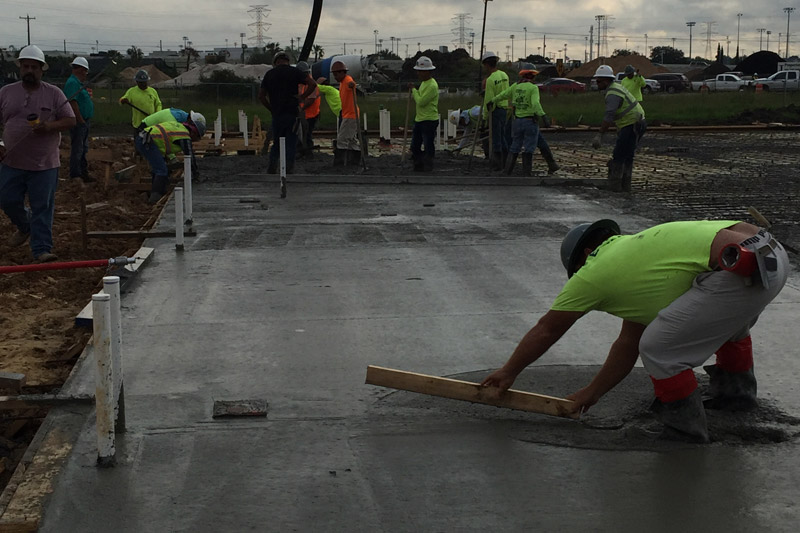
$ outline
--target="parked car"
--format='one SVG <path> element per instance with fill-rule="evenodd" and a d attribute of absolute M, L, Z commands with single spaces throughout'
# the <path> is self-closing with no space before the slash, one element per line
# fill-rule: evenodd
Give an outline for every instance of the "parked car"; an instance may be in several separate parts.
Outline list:
<path fill-rule="evenodd" d="M 686 76 L 680 73 L 659 73 L 651 75 L 651 78 L 659 82 L 661 86 L 661 89 L 671 94 L 687 90 L 691 90 L 691 83 Z"/>
<path fill-rule="evenodd" d="M 660 89 L 660 84 L 657 80 L 645 78 L 645 82 L 646 84 L 644 88 L 642 88 L 642 93 L 645 95 L 649 94 L 653 92 L 658 92 Z M 625 72 L 619 72 L 616 76 L 617 81 L 621 81 L 625 76 Z M 596 82 L 593 78 L 593 90 L 597 90 Z"/>
<path fill-rule="evenodd" d="M 537 85 L 542 93 L 557 95 L 560 93 L 583 93 L 586 89 L 586 85 L 571 79 L 565 78 L 551 78 L 545 82 Z"/>
<path fill-rule="evenodd" d="M 748 82 L 733 74 L 728 73 L 718 74 L 715 78 L 692 83 L 692 90 L 718 91 L 742 91 L 746 90 L 748 86 Z"/>

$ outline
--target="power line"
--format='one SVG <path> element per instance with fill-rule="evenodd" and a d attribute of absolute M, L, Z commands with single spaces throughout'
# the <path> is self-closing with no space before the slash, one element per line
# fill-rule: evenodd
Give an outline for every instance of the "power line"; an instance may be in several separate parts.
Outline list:
<path fill-rule="evenodd" d="M 251 5 L 251 9 L 247 11 L 255 17 L 256 22 L 248 24 L 249 27 L 255 27 L 256 35 L 248 39 L 255 42 L 257 47 L 261 48 L 265 46 L 265 39 L 269 39 L 269 37 L 265 35 L 266 31 L 272 24 L 265 22 L 266 17 L 271 10 L 267 9 L 268 5 Z"/>
<path fill-rule="evenodd" d="M 27 44 L 29 45 L 31 44 L 30 31 L 30 21 L 32 20 L 36 20 L 35 17 L 30 17 L 27 13 L 25 17 L 19 17 L 19 19 L 24 20 L 26 20 L 27 24 Z"/>

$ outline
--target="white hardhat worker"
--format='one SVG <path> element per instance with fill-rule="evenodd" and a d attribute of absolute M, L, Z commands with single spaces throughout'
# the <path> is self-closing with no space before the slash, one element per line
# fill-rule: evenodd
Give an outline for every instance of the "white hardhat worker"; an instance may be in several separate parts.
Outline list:
<path fill-rule="evenodd" d="M 451 124 L 456 125 L 458 126 L 461 113 L 461 109 L 456 109 L 458 110 L 451 111 L 448 115 L 448 120 Z"/>
<path fill-rule="evenodd" d="M 191 121 L 196 127 L 198 131 L 200 137 L 203 137 L 206 131 L 206 121 L 205 116 L 198 112 L 190 111 L 189 115 Z"/>
<path fill-rule="evenodd" d="M 491 58 L 499 59 L 499 56 L 493 52 L 489 51 L 486 51 L 481 58 L 482 63 Z"/>
<path fill-rule="evenodd" d="M 593 76 L 595 78 L 610 78 L 614 79 L 615 77 L 613 70 L 610 66 L 606 65 L 600 65 Z"/>
<path fill-rule="evenodd" d="M 88 72 L 89 68 L 89 65 L 87 60 L 83 57 L 77 57 L 71 62 L 71 66 L 76 66 L 85 68 Z"/>
<path fill-rule="evenodd" d="M 41 63 L 43 72 L 49 68 L 49 67 L 45 60 L 44 54 L 38 46 L 34 45 L 29 45 L 21 49 L 18 57 L 16 61 L 17 66 L 19 66 L 21 60 L 28 59 L 37 61 Z"/>
<path fill-rule="evenodd" d="M 433 65 L 431 59 L 425 56 L 420 56 L 417 60 L 415 65 L 412 69 L 419 71 L 426 71 L 435 70 L 436 67 Z"/>

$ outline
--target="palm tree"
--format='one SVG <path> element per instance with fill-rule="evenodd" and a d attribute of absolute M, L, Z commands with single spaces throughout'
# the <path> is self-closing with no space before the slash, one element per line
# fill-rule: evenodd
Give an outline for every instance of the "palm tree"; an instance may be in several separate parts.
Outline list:
<path fill-rule="evenodd" d="M 320 45 L 315 45 L 314 44 L 313 49 L 315 56 L 315 62 L 318 61 L 324 57 L 324 48 Z"/>

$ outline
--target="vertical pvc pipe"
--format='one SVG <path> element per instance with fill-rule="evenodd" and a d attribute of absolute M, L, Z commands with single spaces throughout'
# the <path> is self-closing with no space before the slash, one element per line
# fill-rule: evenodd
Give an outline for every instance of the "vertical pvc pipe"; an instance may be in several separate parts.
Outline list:
<path fill-rule="evenodd" d="M 286 137 L 279 137 L 280 162 L 280 174 L 281 178 L 286 178 L 286 168 L 287 164 L 286 159 Z"/>
<path fill-rule="evenodd" d="M 366 131 L 367 131 L 367 114 L 365 113 L 363 113 L 363 124 L 364 122 L 363 130 Z"/>
<path fill-rule="evenodd" d="M 183 189 L 177 186 L 174 190 L 175 212 L 176 250 L 181 251 L 184 249 L 184 235 L 183 212 Z"/>
<path fill-rule="evenodd" d="M 184 220 L 183 224 L 191 225 L 193 221 L 193 211 L 192 180 L 192 172 L 191 157 L 185 155 L 184 160 Z"/>
<path fill-rule="evenodd" d="M 218 114 L 214 124 L 215 138 L 215 146 L 219 146 L 220 144 L 222 133 L 222 122 L 221 109 L 218 109 Z"/>
<path fill-rule="evenodd" d="M 115 432 L 120 433 L 125 432 L 125 423 L 123 381 L 122 351 L 121 347 L 122 339 L 121 311 L 120 280 L 119 276 L 104 276 L 103 281 L 103 292 L 110 296 L 111 343 L 112 376 L 113 394 L 112 399 L 115 416 Z"/>
<path fill-rule="evenodd" d="M 93 345 L 96 364 L 96 385 L 95 389 L 96 407 L 96 424 L 98 453 L 97 464 L 102 467 L 113 466 L 115 462 L 115 439 L 113 393 L 113 365 L 111 355 L 111 296 L 104 293 L 92 295 L 93 327 Z"/>

